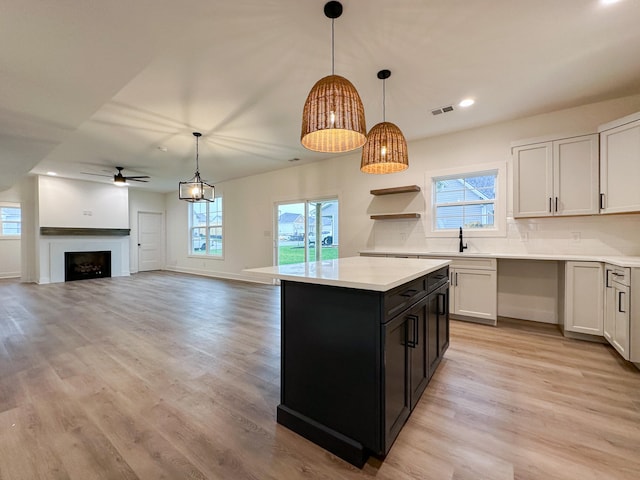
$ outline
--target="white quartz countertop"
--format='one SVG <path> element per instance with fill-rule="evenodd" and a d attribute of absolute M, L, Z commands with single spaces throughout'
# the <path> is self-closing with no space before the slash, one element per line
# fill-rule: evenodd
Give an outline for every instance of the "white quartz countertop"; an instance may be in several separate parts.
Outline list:
<path fill-rule="evenodd" d="M 440 252 L 405 250 L 362 250 L 359 254 L 382 256 L 388 255 L 393 256 L 431 257 L 454 258 L 460 258 L 464 257 L 477 258 L 514 259 L 531 260 L 570 261 L 590 261 L 608 263 L 622 267 L 640 268 L 640 257 L 636 256 L 585 255 L 577 255 L 553 253 L 511 253 L 489 252 Z"/>
<path fill-rule="evenodd" d="M 432 272 L 448 265 L 449 261 L 442 259 L 416 259 L 372 257 L 361 256 L 286 265 L 269 267 L 247 269 L 243 271 L 252 275 L 306 283 L 379 291 L 384 292 Z"/>

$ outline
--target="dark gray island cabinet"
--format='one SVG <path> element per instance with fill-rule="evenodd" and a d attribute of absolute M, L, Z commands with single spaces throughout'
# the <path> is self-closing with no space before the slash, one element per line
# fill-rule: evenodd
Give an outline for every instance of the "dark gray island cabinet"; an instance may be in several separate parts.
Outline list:
<path fill-rule="evenodd" d="M 354 465 L 362 467 L 370 455 L 382 456 L 386 455 L 427 385 L 449 344 L 448 287 L 448 261 L 432 260 L 352 257 L 338 260 L 252 270 L 272 273 L 281 280 L 282 355 L 281 360 L 281 402 L 277 409 L 278 422 Z"/>

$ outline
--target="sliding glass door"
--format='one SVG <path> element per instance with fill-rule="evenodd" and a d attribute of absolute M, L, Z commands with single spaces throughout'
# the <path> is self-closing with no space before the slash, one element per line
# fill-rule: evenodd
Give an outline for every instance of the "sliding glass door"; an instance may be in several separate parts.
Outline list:
<path fill-rule="evenodd" d="M 327 199 L 303 200 L 297 202 L 277 203 L 275 210 L 277 233 L 275 256 L 275 264 L 279 265 L 338 258 L 339 241 L 338 202 L 337 197 Z"/>

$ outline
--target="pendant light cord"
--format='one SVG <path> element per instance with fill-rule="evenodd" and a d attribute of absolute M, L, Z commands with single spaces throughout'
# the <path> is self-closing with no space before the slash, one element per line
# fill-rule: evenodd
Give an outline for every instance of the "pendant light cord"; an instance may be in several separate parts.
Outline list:
<path fill-rule="evenodd" d="M 383 79 L 383 122 L 387 121 L 386 120 L 386 79 Z"/>
<path fill-rule="evenodd" d="M 334 25 L 335 19 L 332 18 L 332 27 L 331 31 L 332 43 L 332 75 L 336 74 L 335 73 L 335 52 L 334 41 L 335 43 L 334 36 Z"/>
<path fill-rule="evenodd" d="M 196 136 L 196 174 L 200 173 L 199 172 L 199 138 L 200 137 Z"/>

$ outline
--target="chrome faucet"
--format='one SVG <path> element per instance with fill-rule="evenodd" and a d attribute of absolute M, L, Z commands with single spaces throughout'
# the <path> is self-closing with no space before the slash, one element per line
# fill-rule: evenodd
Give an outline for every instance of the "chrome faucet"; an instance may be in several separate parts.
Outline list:
<path fill-rule="evenodd" d="M 466 249 L 468 248 L 468 245 L 464 244 L 463 241 L 463 232 L 462 227 L 460 227 L 459 232 L 459 252 L 461 253 Z"/>

